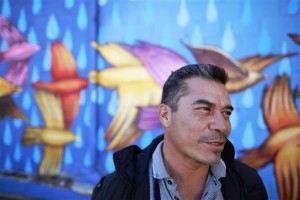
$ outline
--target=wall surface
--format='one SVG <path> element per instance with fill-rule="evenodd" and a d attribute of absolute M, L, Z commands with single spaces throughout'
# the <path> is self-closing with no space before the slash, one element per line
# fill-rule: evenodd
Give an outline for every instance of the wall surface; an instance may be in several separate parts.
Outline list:
<path fill-rule="evenodd" d="M 229 138 L 235 146 L 237 158 L 257 169 L 266 186 L 270 199 L 285 199 L 285 195 L 297 190 L 293 185 L 286 187 L 282 183 L 281 178 L 285 179 L 285 183 L 300 182 L 299 162 L 300 60 L 300 0 L 294 0 L 232 0 L 84 0 L 0 0 L 0 149 L 0 197 L 11 196 L 52 199 L 90 199 L 93 187 L 102 176 L 114 170 L 112 155 L 117 150 L 130 144 L 135 144 L 144 149 L 155 137 L 163 133 L 160 125 L 155 118 L 158 104 L 155 99 L 159 98 L 160 87 L 170 72 L 184 64 L 212 61 L 222 65 L 221 59 L 231 62 L 229 77 L 239 79 L 236 89 L 229 88 L 231 100 L 235 109 L 231 117 L 232 131 Z M 134 89 L 124 86 L 130 81 L 139 86 L 147 80 L 145 87 Z M 121 129 L 115 128 L 116 135 L 112 136 L 107 132 L 120 124 Z M 117 116 L 121 117 L 125 113 L 126 122 L 116 120 L 112 121 Z M 151 95 L 152 99 L 142 103 L 140 98 Z M 259 80 L 249 79 L 251 73 L 260 78 Z M 298 190 L 292 198 L 299 199 L 300 195 Z M 203 54 L 203 49 L 208 49 L 207 54 Z"/>

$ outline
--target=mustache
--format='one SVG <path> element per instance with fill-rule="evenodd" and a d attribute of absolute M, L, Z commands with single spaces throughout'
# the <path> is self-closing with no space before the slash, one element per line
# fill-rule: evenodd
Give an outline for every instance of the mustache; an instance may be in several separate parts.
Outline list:
<path fill-rule="evenodd" d="M 205 142 L 209 142 L 214 141 L 221 142 L 219 141 L 223 142 L 226 142 L 227 138 L 225 134 L 221 132 L 212 132 L 214 133 L 209 133 L 200 137 L 197 141 L 198 143 Z"/>

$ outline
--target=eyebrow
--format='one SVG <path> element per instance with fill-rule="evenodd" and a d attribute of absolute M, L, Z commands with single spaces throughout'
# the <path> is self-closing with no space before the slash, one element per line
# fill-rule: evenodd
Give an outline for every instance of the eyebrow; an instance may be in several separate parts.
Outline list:
<path fill-rule="evenodd" d="M 207 106 L 211 107 L 215 106 L 215 104 L 205 99 L 199 99 L 195 101 L 191 104 L 193 105 L 202 104 L 208 105 Z M 231 105 L 227 105 L 223 108 L 228 109 L 232 111 L 234 110 L 233 106 Z"/>

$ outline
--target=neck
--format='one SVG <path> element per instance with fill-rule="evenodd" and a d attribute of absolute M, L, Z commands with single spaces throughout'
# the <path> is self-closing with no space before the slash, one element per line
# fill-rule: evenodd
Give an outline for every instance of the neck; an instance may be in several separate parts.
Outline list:
<path fill-rule="evenodd" d="M 205 185 L 207 178 L 210 166 L 200 163 L 193 161 L 195 160 L 185 158 L 179 154 L 175 152 L 173 148 L 168 146 L 165 142 L 162 149 L 163 158 L 165 167 L 168 173 L 176 182 L 177 186 L 177 190 L 184 199 L 200 199 L 204 190 Z"/>

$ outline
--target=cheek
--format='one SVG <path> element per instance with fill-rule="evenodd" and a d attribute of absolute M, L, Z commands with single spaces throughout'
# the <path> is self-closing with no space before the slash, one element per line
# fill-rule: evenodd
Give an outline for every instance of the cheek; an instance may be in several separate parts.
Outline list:
<path fill-rule="evenodd" d="M 229 136 L 231 132 L 231 127 L 232 129 L 230 121 L 228 121 L 227 128 L 227 129 L 226 133 L 225 133 L 227 137 Z"/>

